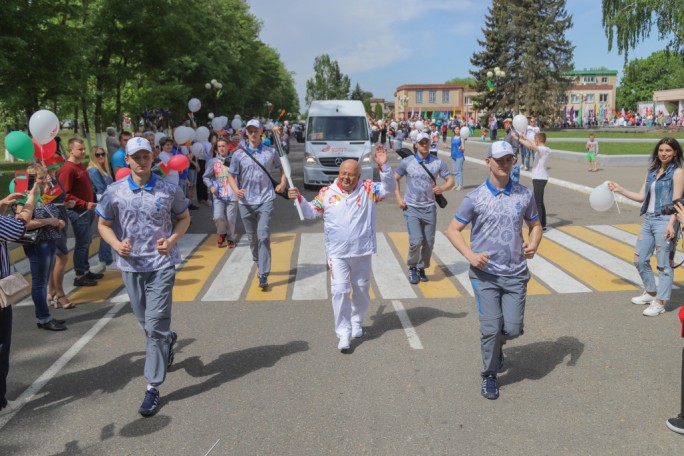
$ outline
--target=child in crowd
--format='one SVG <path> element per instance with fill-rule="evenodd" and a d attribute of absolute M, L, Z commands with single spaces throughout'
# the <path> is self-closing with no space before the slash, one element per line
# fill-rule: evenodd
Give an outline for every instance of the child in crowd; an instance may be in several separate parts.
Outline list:
<path fill-rule="evenodd" d="M 483 126 L 481 130 L 482 130 L 482 141 L 486 141 L 487 135 L 487 131 L 486 127 Z"/>
<path fill-rule="evenodd" d="M 599 146 L 598 142 L 595 138 L 595 134 L 591 133 L 586 144 L 588 167 L 588 172 L 597 172 L 597 156 L 599 152 Z"/>

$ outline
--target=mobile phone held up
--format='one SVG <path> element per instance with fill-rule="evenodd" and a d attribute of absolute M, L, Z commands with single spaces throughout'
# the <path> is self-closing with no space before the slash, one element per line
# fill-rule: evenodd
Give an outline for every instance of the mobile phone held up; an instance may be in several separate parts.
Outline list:
<path fill-rule="evenodd" d="M 27 193 L 29 190 L 29 175 L 24 171 L 16 171 L 14 181 L 15 182 L 14 191 L 16 193 Z M 35 175 L 31 175 L 32 178 L 35 178 Z"/>

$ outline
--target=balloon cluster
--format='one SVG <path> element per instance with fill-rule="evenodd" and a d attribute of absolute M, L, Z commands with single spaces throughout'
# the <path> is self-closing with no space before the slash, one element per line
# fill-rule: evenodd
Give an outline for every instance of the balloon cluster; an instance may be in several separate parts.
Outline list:
<path fill-rule="evenodd" d="M 59 121 L 56 115 L 50 111 L 46 110 L 41 110 L 34 113 L 29 120 L 29 130 L 33 138 L 29 137 L 26 133 L 19 131 L 10 132 L 5 138 L 5 147 L 11 155 L 20 160 L 31 160 L 35 157 L 38 160 L 43 161 L 51 157 L 56 153 L 57 145 L 54 139 L 57 135 L 59 131 Z"/>

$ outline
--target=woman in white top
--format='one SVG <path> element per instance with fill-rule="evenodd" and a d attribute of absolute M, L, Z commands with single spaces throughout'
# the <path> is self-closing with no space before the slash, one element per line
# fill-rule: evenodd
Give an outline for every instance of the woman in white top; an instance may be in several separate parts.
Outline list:
<path fill-rule="evenodd" d="M 544 201 L 544 191 L 549 178 L 547 167 L 547 161 L 550 154 L 550 149 L 545 146 L 546 136 L 542 131 L 535 134 L 535 140 L 533 142 L 523 135 L 519 135 L 519 142 L 529 149 L 534 152 L 534 158 L 532 168 L 532 176 L 534 196 L 543 230 L 546 231 L 546 213 Z"/>

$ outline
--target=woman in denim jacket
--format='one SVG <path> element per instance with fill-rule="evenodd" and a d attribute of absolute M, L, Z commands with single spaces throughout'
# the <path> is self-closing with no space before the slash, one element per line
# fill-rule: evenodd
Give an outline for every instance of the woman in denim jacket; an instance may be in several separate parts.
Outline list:
<path fill-rule="evenodd" d="M 646 316 L 657 316 L 665 311 L 665 302 L 670 299 L 673 279 L 672 257 L 676 246 L 678 230 L 675 215 L 662 215 L 661 210 L 664 206 L 672 203 L 673 199 L 680 199 L 684 191 L 684 178 L 682 149 L 678 141 L 673 138 L 665 137 L 657 143 L 652 154 L 648 171 L 644 184 L 638 193 L 629 191 L 614 182 L 608 182 L 609 189 L 637 202 L 643 202 L 640 215 L 646 214 L 636 246 L 634 262 L 642 279 L 645 290 L 643 294 L 632 299 L 632 303 L 640 305 L 650 304 L 642 313 Z M 649 260 L 655 251 L 659 275 L 657 287 Z"/>

